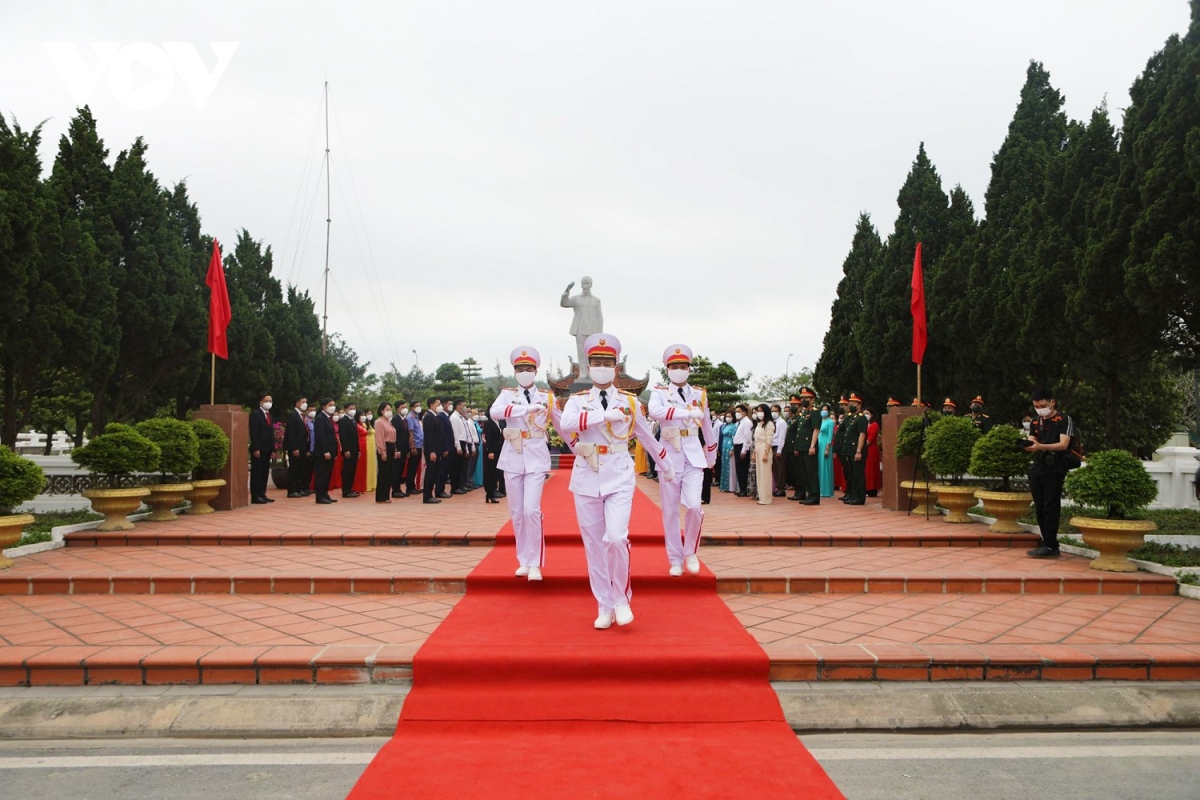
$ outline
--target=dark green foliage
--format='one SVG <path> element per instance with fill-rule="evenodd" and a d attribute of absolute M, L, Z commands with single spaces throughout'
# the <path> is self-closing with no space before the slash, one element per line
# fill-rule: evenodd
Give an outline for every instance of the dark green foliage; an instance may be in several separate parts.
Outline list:
<path fill-rule="evenodd" d="M 896 454 L 899 458 L 916 457 L 921 454 L 922 442 L 922 430 L 924 426 L 926 436 L 933 420 L 927 426 L 924 416 L 919 415 L 906 418 L 902 423 L 897 433 L 896 446 Z"/>
<path fill-rule="evenodd" d="M 830 326 L 825 335 L 822 353 L 814 371 L 814 381 L 821 397 L 831 397 L 848 386 L 865 386 L 862 361 L 854 331 L 862 313 L 865 280 L 882 253 L 883 244 L 868 215 L 863 212 L 858 220 L 850 251 L 843 263 L 843 277 L 839 283 L 832 309 Z"/>
<path fill-rule="evenodd" d="M 0 445 L 0 513 L 5 513 L 9 510 L 36 497 L 41 491 L 44 484 L 44 476 L 40 467 L 28 459 L 22 457 L 7 447 Z"/>
<path fill-rule="evenodd" d="M 202 419 L 193 419 L 190 423 L 198 441 L 198 458 L 197 469 L 209 472 L 216 472 L 223 468 L 228 461 L 230 450 L 230 441 L 222 429 L 211 421 Z"/>
<path fill-rule="evenodd" d="M 49 541 L 51 530 L 55 527 L 74 525 L 103 519 L 103 515 L 87 510 L 75 510 L 77 511 L 54 512 L 40 512 L 34 514 L 35 521 L 24 528 L 26 538 L 32 535 L 43 535 L 47 538 L 40 541 Z M 34 543 L 33 541 L 23 542 L 23 544 Z"/>
<path fill-rule="evenodd" d="M 1109 450 L 1089 455 L 1087 462 L 1084 466 L 1069 473 L 1064 484 L 1064 494 L 1081 505 L 1098 511 L 1111 519 L 1123 519 L 1130 513 L 1147 507 L 1157 497 L 1157 485 L 1147 472 L 1139 459 L 1122 450 Z"/>
<path fill-rule="evenodd" d="M 120 424 L 112 424 L 106 433 L 94 438 L 85 446 L 71 451 L 71 459 L 94 474 L 117 475 L 132 473 L 149 473 L 157 470 L 161 452 L 159 446 L 131 428 Z"/>
<path fill-rule="evenodd" d="M 952 416 L 939 418 L 926 432 L 924 449 L 921 455 L 929 469 L 938 476 L 951 476 L 953 483 L 958 484 L 969 469 L 974 445 L 979 436 L 978 431 L 967 417 Z"/>
<path fill-rule="evenodd" d="M 1011 477 L 1027 474 L 1032 460 L 1031 454 L 1017 446 L 1018 442 L 1025 437 L 1022 431 L 1007 425 L 996 425 L 986 434 L 980 437 L 973 446 L 968 471 L 974 476 L 982 478 L 999 478 L 1003 480 L 1003 491 L 1011 491 Z"/>
<path fill-rule="evenodd" d="M 711 368 L 705 379 L 707 383 L 698 385 L 702 385 L 707 389 L 710 408 L 719 411 L 731 409 L 735 405 L 744 399 L 744 395 L 746 379 L 740 378 L 737 372 L 729 363 L 722 361 Z"/>
<path fill-rule="evenodd" d="M 159 446 L 160 454 L 158 470 L 162 475 L 189 475 L 196 467 L 199 461 L 199 440 L 191 424 L 187 422 L 167 417 L 159 417 L 138 423 L 135 427 L 136 431 Z"/>

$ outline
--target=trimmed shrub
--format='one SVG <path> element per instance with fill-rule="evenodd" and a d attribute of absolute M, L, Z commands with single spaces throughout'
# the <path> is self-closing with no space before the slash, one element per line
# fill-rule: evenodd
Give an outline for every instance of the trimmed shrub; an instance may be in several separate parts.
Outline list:
<path fill-rule="evenodd" d="M 945 416 L 930 426 L 926 432 L 924 449 L 922 455 L 930 470 L 940 476 L 951 476 L 953 484 L 960 483 L 963 475 L 968 472 L 974 444 L 979 437 L 978 431 L 968 417 Z"/>
<path fill-rule="evenodd" d="M 136 425 L 136 431 L 159 446 L 160 452 L 158 471 L 163 475 L 189 475 L 195 468 L 199 461 L 199 440 L 190 423 L 169 417 L 160 417 L 141 422 Z"/>
<path fill-rule="evenodd" d="M 907 417 L 902 423 L 898 431 L 895 448 L 897 457 L 901 458 L 910 457 L 917 457 L 920 453 L 922 444 L 921 437 L 925 418 L 921 415 Z M 936 419 L 930 421 L 929 426 L 935 425 Z M 924 431 L 928 436 L 928 425 Z"/>
<path fill-rule="evenodd" d="M 22 457 L 6 446 L 0 446 L 0 515 L 38 496 L 44 485 L 44 477 L 42 469 L 30 460 Z"/>
<path fill-rule="evenodd" d="M 1007 425 L 997 425 L 975 442 L 972 451 L 968 470 L 972 475 L 983 478 L 998 478 L 1003 480 L 1003 491 L 1011 491 L 1011 478 L 1028 472 L 1032 459 L 1032 454 L 1018 446 L 1018 442 L 1025 438 L 1021 431 Z"/>
<path fill-rule="evenodd" d="M 1139 459 L 1124 450 L 1109 450 L 1091 454 L 1084 466 L 1068 473 L 1064 485 L 1064 493 L 1078 504 L 1101 513 L 1108 519 L 1123 519 L 1129 514 L 1145 508 L 1157 498 L 1157 485 L 1148 473 Z"/>
<path fill-rule="evenodd" d="M 152 472 L 157 470 L 161 452 L 159 446 L 129 426 L 118 424 L 109 424 L 105 433 L 92 439 L 86 446 L 72 450 L 71 457 L 76 463 L 94 473 L 109 475 Z"/>
<path fill-rule="evenodd" d="M 221 428 L 211 421 L 202 419 L 193 419 L 190 423 L 198 439 L 199 453 L 197 469 L 208 472 L 216 472 L 222 469 L 228 461 L 230 449 L 230 440 Z"/>

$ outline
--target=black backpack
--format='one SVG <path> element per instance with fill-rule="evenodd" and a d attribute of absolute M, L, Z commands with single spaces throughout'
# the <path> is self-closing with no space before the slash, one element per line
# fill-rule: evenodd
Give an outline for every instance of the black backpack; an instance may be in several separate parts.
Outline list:
<path fill-rule="evenodd" d="M 1083 447 L 1079 433 L 1071 417 L 1063 415 L 1067 422 L 1068 432 L 1070 438 L 1070 442 L 1067 449 L 1064 453 L 1064 465 L 1068 471 L 1079 467 L 1082 465 L 1084 453 Z"/>

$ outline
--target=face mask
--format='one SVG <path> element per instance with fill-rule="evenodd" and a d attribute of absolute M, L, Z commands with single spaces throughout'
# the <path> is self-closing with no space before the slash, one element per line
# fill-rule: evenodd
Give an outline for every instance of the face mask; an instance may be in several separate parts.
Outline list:
<path fill-rule="evenodd" d="M 364 421 L 368 422 L 372 421 L 374 415 L 368 414 L 364 416 Z"/>
<path fill-rule="evenodd" d="M 383 417 L 389 421 L 393 416 L 393 412 L 389 409 L 383 412 Z"/>
<path fill-rule="evenodd" d="M 1031 428 L 1031 421 L 1022 421 L 1022 428 L 1027 432 L 1029 432 Z"/>
<path fill-rule="evenodd" d="M 356 409 L 349 409 L 346 413 L 347 417 L 354 418 L 356 415 Z"/>
<path fill-rule="evenodd" d="M 343 415 L 339 414 L 334 414 L 332 418 L 334 422 L 339 422 Z"/>
<path fill-rule="evenodd" d="M 594 383 L 607 385 L 613 381 L 615 377 L 615 367 L 589 367 L 589 373 Z"/>
<path fill-rule="evenodd" d="M 743 419 L 744 415 L 740 412 L 736 412 L 735 414 L 735 418 L 739 421 Z"/>
<path fill-rule="evenodd" d="M 857 413 L 858 409 L 858 406 L 853 404 L 848 407 L 849 412 L 852 413 Z"/>
<path fill-rule="evenodd" d="M 668 369 L 667 372 L 669 380 L 674 384 L 679 385 L 686 384 L 690 374 L 690 369 L 677 369 Z"/>
<path fill-rule="evenodd" d="M 870 414 L 866 414 L 864 415 L 867 421 L 870 421 L 872 417 L 871 416 Z"/>
<path fill-rule="evenodd" d="M 954 414 L 954 410 L 944 409 L 943 410 L 942 412 L 944 416 L 953 416 Z"/>
<path fill-rule="evenodd" d="M 764 418 L 762 412 L 756 412 L 753 414 L 753 418 L 758 421 L 760 421 Z"/>
<path fill-rule="evenodd" d="M 536 372 L 518 372 L 516 375 L 516 382 L 523 388 L 530 388 L 536 383 Z"/>
<path fill-rule="evenodd" d="M 311 419 L 315 418 L 316 414 L 316 410 L 315 409 L 307 412 L 307 416 L 310 420 Z"/>
<path fill-rule="evenodd" d="M 324 410 L 328 415 L 333 416 L 335 410 L 335 406 L 327 406 Z"/>
<path fill-rule="evenodd" d="M 980 413 L 982 410 L 982 406 L 976 405 L 972 405 L 970 408 L 971 411 L 975 413 Z"/>
<path fill-rule="evenodd" d="M 397 413 L 402 419 L 407 417 L 409 413 L 408 409 L 399 409 Z"/>
<path fill-rule="evenodd" d="M 792 412 L 789 410 L 785 410 L 781 413 L 784 419 L 789 419 L 791 415 Z"/>
<path fill-rule="evenodd" d="M 261 403 L 262 410 L 268 411 L 272 409 L 273 403 L 269 401 Z"/>
<path fill-rule="evenodd" d="M 822 418 L 828 418 L 830 413 L 827 409 L 823 409 L 820 413 Z"/>
<path fill-rule="evenodd" d="M 780 412 L 772 412 L 771 416 L 773 420 L 778 420 L 780 417 Z"/>
<path fill-rule="evenodd" d="M 303 411 L 307 411 L 308 407 L 308 402 L 304 402 L 300 404 L 299 408 L 303 413 Z"/>
<path fill-rule="evenodd" d="M 811 403 L 809 400 L 805 399 L 801 401 L 801 406 L 805 408 L 809 407 Z"/>
<path fill-rule="evenodd" d="M 413 412 L 419 414 L 421 413 L 422 408 L 418 405 L 413 408 Z"/>
<path fill-rule="evenodd" d="M 1035 409 L 1038 416 L 1044 418 L 1050 416 L 1053 412 L 1052 408 L 1047 407 L 1045 408 L 1039 408 Z"/>

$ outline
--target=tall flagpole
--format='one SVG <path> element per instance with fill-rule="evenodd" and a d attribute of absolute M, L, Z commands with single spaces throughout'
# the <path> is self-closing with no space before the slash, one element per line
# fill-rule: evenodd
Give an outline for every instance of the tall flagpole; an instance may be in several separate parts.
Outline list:
<path fill-rule="evenodd" d="M 324 93 L 325 117 L 325 160 L 327 187 L 327 229 L 324 276 L 324 298 L 322 344 L 322 355 L 326 355 L 327 343 L 327 319 L 330 240 L 330 227 L 331 223 L 330 204 L 331 191 L 330 186 L 330 159 L 328 113 L 328 84 L 326 80 Z"/>
<path fill-rule="evenodd" d="M 211 357 L 212 361 L 211 366 L 210 401 L 210 405 L 215 405 L 215 374 L 216 354 L 212 352 Z"/>

